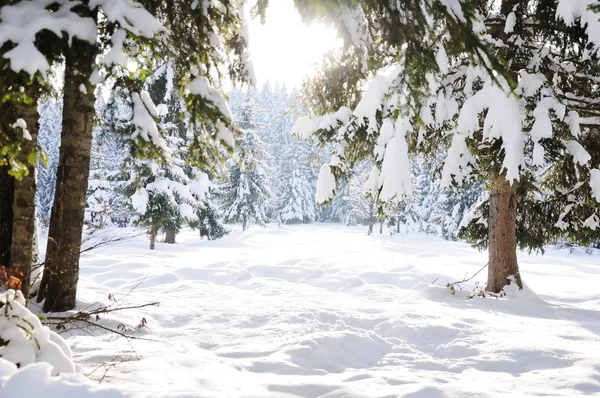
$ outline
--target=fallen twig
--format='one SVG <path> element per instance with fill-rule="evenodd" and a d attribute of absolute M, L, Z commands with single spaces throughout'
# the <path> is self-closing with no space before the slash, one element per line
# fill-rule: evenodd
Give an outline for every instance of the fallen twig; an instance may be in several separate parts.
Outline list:
<path fill-rule="evenodd" d="M 479 270 L 475 273 L 469 278 L 467 279 L 468 272 L 467 274 L 465 274 L 464 280 L 454 282 L 452 283 L 448 283 L 448 285 L 459 285 L 460 288 L 460 283 L 462 283 L 467 282 L 471 280 L 482 271 L 489 265 L 489 262 L 488 262 Z"/>
<path fill-rule="evenodd" d="M 81 322 L 87 325 L 96 327 L 114 333 L 127 339 L 141 340 L 157 342 L 163 342 L 163 341 L 130 335 L 100 324 L 89 319 L 96 315 L 96 321 L 100 319 L 99 315 L 121 310 L 136 309 L 151 306 L 158 306 L 160 302 L 152 302 L 139 305 L 135 305 L 122 307 L 102 307 L 89 311 L 80 311 L 74 314 L 65 316 L 47 316 L 42 318 L 42 321 L 47 324 L 55 326 L 58 328 L 64 328 L 64 324 L 76 324 Z M 142 325 L 145 325 L 145 317 L 143 319 Z"/>

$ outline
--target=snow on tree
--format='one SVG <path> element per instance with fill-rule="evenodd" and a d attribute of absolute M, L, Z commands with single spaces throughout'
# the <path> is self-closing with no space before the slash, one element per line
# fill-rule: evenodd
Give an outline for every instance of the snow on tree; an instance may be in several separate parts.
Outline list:
<path fill-rule="evenodd" d="M 201 237 L 205 237 L 209 240 L 216 240 L 228 234 L 230 230 L 222 224 L 223 216 L 215 201 L 217 197 L 218 188 L 211 184 L 211 186 L 206 194 L 204 199 L 196 204 L 195 211 L 197 217 L 189 223 L 190 227 L 198 231 L 200 236 Z"/>
<path fill-rule="evenodd" d="M 38 178 L 36 194 L 36 201 L 37 215 L 42 222 L 42 225 L 48 225 L 53 200 L 56 181 L 56 174 L 58 163 L 58 154 L 60 143 L 60 139 L 62 124 L 62 117 L 61 102 L 50 97 L 39 103 L 39 115 L 40 113 L 38 142 L 46 154 L 47 162 L 43 162 L 40 158 L 38 161 Z"/>
<path fill-rule="evenodd" d="M 540 196 L 539 172 L 559 157 L 568 154 L 579 164 L 590 160 L 577 140 L 579 128 L 575 112 L 586 111 L 593 114 L 594 104 L 588 101 L 578 104 L 584 89 L 594 86 L 595 63 L 582 33 L 582 28 L 573 24 L 565 35 L 565 24 L 556 17 L 556 3 L 541 1 L 514 2 L 506 0 L 493 7 L 488 2 L 444 4 L 455 23 L 433 12 L 428 16 L 433 23 L 404 36 L 400 32 L 414 22 L 414 18 L 403 18 L 403 13 L 417 4 L 405 4 L 375 9 L 369 1 L 359 1 L 355 6 L 361 15 L 358 28 L 349 32 L 366 32 L 359 26 L 377 26 L 382 42 L 368 42 L 362 47 L 371 57 L 366 69 L 357 66 L 357 56 L 341 54 L 337 64 L 325 60 L 323 70 L 305 85 L 306 103 L 316 115 L 299 119 L 294 128 L 296 134 L 306 137 L 315 132 L 322 142 L 336 142 L 330 168 L 338 180 L 351 171 L 355 162 L 374 157 L 378 168 L 368 183 L 383 200 L 400 198 L 409 192 L 408 148 L 429 153 L 447 145 L 448 150 L 441 177 L 441 187 L 483 182 L 490 192 L 486 226 L 476 230 L 485 233 L 478 241 L 489 244 L 488 290 L 497 292 L 512 281 L 522 287 L 516 255 L 517 245 L 526 248 L 538 248 L 551 237 L 552 223 L 548 221 L 549 207 L 535 198 Z M 312 12 L 336 19 L 326 11 L 309 8 Z M 431 35 L 427 35 L 428 26 L 441 30 Z M 348 84 L 333 84 L 343 75 Z M 392 24 L 371 25 L 381 19 Z M 391 56 L 386 62 L 381 55 L 388 52 Z M 408 54 L 418 49 L 422 50 L 422 55 Z M 545 43 L 552 43 L 556 51 L 550 50 Z M 503 65 L 499 59 L 508 59 L 510 63 Z M 495 42 L 487 42 L 485 36 L 494 38 Z M 359 90 L 369 80 L 366 91 Z M 581 73 L 573 79 L 573 70 Z M 472 219 L 480 226 L 480 219 Z"/>
<path fill-rule="evenodd" d="M 241 222 L 244 231 L 250 224 L 264 225 L 268 219 L 266 213 L 268 204 L 271 198 L 271 192 L 267 184 L 270 178 L 267 163 L 268 155 L 264 148 L 264 145 L 252 128 L 245 129 L 243 138 L 238 141 L 243 153 L 240 153 L 240 160 L 228 160 L 228 180 L 223 186 L 221 192 L 221 206 L 225 222 Z"/>
<path fill-rule="evenodd" d="M 378 210 L 378 204 L 376 196 L 371 193 L 366 191 L 365 187 L 369 178 L 372 166 L 368 163 L 362 163 L 356 167 L 355 171 L 349 181 L 348 195 L 343 199 L 349 203 L 350 211 L 350 217 L 353 223 L 360 223 L 368 226 L 368 233 L 370 236 L 373 232 L 373 227 L 377 220 Z"/>
<path fill-rule="evenodd" d="M 228 160 L 228 180 L 221 188 L 221 206 L 225 222 L 241 222 L 244 230 L 251 222 L 262 226 L 267 220 L 267 209 L 272 196 L 270 186 L 271 179 L 268 165 L 269 157 L 264 144 L 257 134 L 258 124 L 258 114 L 259 110 L 254 99 L 246 96 L 239 110 L 238 124 L 243 130 L 243 136 L 239 141 L 238 160 Z"/>
<path fill-rule="evenodd" d="M 150 248 L 154 249 L 157 234 L 162 228 L 166 235 L 165 242 L 175 244 L 175 237 L 186 223 L 196 221 L 197 215 L 194 209 L 198 201 L 203 201 L 209 186 L 208 175 L 186 162 L 194 132 L 189 130 L 192 126 L 187 122 L 183 103 L 177 94 L 170 90 L 169 65 L 165 65 L 157 71 L 148 85 L 149 96 L 154 103 L 158 103 L 157 112 L 160 118 L 159 126 L 164 131 L 166 143 L 170 153 L 169 162 L 161 163 L 153 159 L 140 159 L 131 156 L 127 161 L 124 169 L 130 169 L 130 176 L 128 189 L 135 214 L 135 224 L 149 228 Z"/>
<path fill-rule="evenodd" d="M 0 294 L 0 358 L 11 362 L 20 367 L 39 362 L 48 362 L 52 367 L 52 375 L 56 376 L 60 373 L 75 373 L 75 367 L 71 357 L 71 351 L 64 339 L 55 332 L 50 330 L 47 326 L 43 326 L 39 318 L 25 307 L 25 299 L 20 291 L 9 290 Z"/>
<path fill-rule="evenodd" d="M 308 153 L 310 149 L 306 143 L 295 140 L 288 147 L 283 156 L 286 161 L 278 171 L 278 178 L 280 189 L 277 198 L 277 211 L 278 219 L 287 224 L 306 223 L 310 223 L 316 219 L 316 213 L 314 195 L 314 186 L 312 182 L 314 179 L 311 166 L 307 163 Z"/>
<path fill-rule="evenodd" d="M 97 139 L 93 144 L 90 166 L 90 175 L 88 179 L 88 191 L 86 204 L 85 219 L 86 224 L 93 230 L 100 229 L 112 224 L 112 203 L 113 189 L 110 182 L 107 167 L 103 157 L 103 153 L 100 142 Z"/>

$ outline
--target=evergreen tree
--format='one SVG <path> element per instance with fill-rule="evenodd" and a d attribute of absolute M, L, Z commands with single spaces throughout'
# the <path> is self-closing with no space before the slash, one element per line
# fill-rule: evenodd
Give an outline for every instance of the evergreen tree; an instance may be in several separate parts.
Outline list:
<path fill-rule="evenodd" d="M 102 229 L 112 223 L 112 204 L 113 191 L 108 177 L 109 173 L 104 160 L 103 153 L 100 142 L 96 140 L 93 145 L 90 166 L 90 175 L 88 179 L 88 189 L 85 216 L 85 223 L 93 230 L 98 229 Z"/>
<path fill-rule="evenodd" d="M 264 225 L 268 219 L 266 214 L 267 206 L 271 198 L 271 192 L 268 186 L 269 176 L 269 170 L 266 163 L 268 156 L 261 141 L 251 126 L 250 119 L 246 119 L 243 125 L 250 126 L 245 129 L 243 138 L 238 141 L 243 152 L 239 161 L 232 160 L 228 161 L 229 179 L 223 186 L 221 196 L 224 218 L 225 222 L 241 222 L 244 231 L 250 223 Z"/>
<path fill-rule="evenodd" d="M 161 164 L 154 160 L 141 160 L 134 156 L 128 159 L 125 167 L 131 171 L 130 179 L 133 183 L 128 187 L 135 213 L 135 224 L 148 228 L 150 239 L 150 248 L 154 250 L 156 237 L 162 228 L 166 235 L 165 242 L 175 244 L 175 237 L 186 223 L 197 221 L 196 203 L 204 199 L 209 186 L 208 177 L 194 166 L 185 163 L 189 153 L 190 138 L 194 134 L 189 130 L 191 126 L 187 123 L 182 102 L 176 93 L 172 91 L 172 85 L 168 77 L 170 65 L 165 65 L 156 72 L 148 86 L 148 92 L 153 102 L 159 104 L 160 127 L 165 133 L 165 137 L 170 153 L 170 162 Z"/>
<path fill-rule="evenodd" d="M 36 200 L 37 214 L 43 226 L 48 226 L 56 183 L 56 175 L 58 164 L 58 155 L 60 143 L 62 111 L 60 102 L 49 97 L 39 103 L 40 123 L 38 142 L 46 154 L 47 158 L 46 163 L 39 159 L 37 164 L 38 172 L 38 180 L 36 194 Z"/>
<path fill-rule="evenodd" d="M 239 161 L 229 160 L 228 165 L 228 175 L 229 179 L 223 186 L 221 192 L 221 201 L 225 222 L 241 222 L 244 230 L 251 223 L 262 225 L 267 221 L 267 208 L 272 197 L 270 186 L 271 179 L 269 175 L 270 171 L 268 167 L 269 157 L 263 143 L 257 134 L 259 110 L 255 101 L 250 97 L 246 97 L 240 109 L 239 125 L 244 130 L 243 136 L 239 141 Z"/>
<path fill-rule="evenodd" d="M 312 182 L 314 179 L 310 165 L 306 163 L 308 148 L 306 143 L 294 141 L 284 153 L 284 157 L 287 161 L 283 164 L 279 170 L 279 181 L 280 191 L 277 198 L 277 209 L 278 219 L 287 224 L 310 223 L 316 219 L 316 213 L 314 197 L 314 186 Z"/>
<path fill-rule="evenodd" d="M 473 229 L 464 236 L 489 247 L 488 290 L 497 292 L 512 281 L 522 288 L 516 255 L 517 246 L 524 248 L 539 248 L 552 237 L 554 226 L 560 214 L 553 206 L 535 199 L 542 196 L 538 178 L 540 171 L 568 152 L 579 162 L 586 163 L 587 157 L 576 139 L 579 128 L 571 98 L 581 98 L 581 88 L 593 86 L 595 55 L 586 49 L 587 39 L 582 36 L 583 29 L 575 24 L 568 27 L 557 17 L 556 2 L 506 0 L 461 3 L 461 10 L 479 27 L 472 43 L 465 43 L 464 28 L 431 14 L 438 32 L 416 44 L 417 31 L 402 38 L 400 32 L 415 19 L 402 19 L 403 13 L 415 3 L 373 9 L 371 1 L 360 1 L 355 5 L 366 25 L 380 31 L 382 39 L 364 45 L 370 57 L 362 73 L 356 71 L 356 58 L 344 53 L 340 63 L 325 60 L 323 72 L 306 84 L 304 92 L 309 97 L 306 103 L 319 116 L 300 119 L 293 128 L 301 136 L 308 136 L 315 131 L 322 142 L 334 141 L 337 145 L 330 163 L 322 174 L 328 182 L 350 172 L 355 164 L 363 159 L 375 158 L 377 167 L 375 190 L 382 201 L 397 201 L 411 192 L 411 176 L 407 173 L 409 149 L 432 153 L 443 147 L 448 148 L 441 179 L 442 187 L 482 183 L 489 192 L 488 204 L 481 207 L 483 220 L 473 219 Z M 481 56 L 478 61 L 471 51 L 482 43 L 480 34 L 495 38 L 495 42 L 485 44 L 478 57 L 485 53 L 491 59 L 507 59 L 509 67 L 494 64 L 497 73 L 490 73 L 490 64 Z M 380 71 L 363 94 L 360 89 L 369 72 Z M 377 26 L 372 18 L 378 11 L 385 23 Z M 332 199 L 327 186 L 321 199 Z M 424 56 L 409 53 L 420 47 Z M 434 40 L 443 30 L 446 37 Z M 546 43 L 550 43 L 557 51 L 549 50 Z M 422 49 L 423 43 L 429 43 L 429 49 Z M 573 77 L 573 67 L 580 73 Z M 455 208 L 456 217 L 462 211 Z"/>

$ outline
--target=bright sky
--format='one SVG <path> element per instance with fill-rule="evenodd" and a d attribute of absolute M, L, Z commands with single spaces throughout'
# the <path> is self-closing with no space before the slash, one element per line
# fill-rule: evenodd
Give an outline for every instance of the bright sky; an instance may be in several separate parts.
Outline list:
<path fill-rule="evenodd" d="M 267 18 L 264 26 L 257 20 L 252 22 L 250 26 L 250 45 L 258 86 L 261 87 L 265 81 L 269 80 L 274 84 L 278 81 L 287 85 L 288 89 L 300 86 L 304 77 L 314 69 L 314 63 L 318 61 L 325 52 L 340 45 L 341 40 L 336 38 L 335 30 L 322 24 L 314 24 L 306 25 L 301 22 L 301 18 L 295 9 L 292 0 L 270 0 L 271 5 L 267 10 Z"/>

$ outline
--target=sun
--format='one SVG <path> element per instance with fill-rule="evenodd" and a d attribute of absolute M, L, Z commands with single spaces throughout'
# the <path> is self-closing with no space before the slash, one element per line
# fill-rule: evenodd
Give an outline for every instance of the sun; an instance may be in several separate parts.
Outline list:
<path fill-rule="evenodd" d="M 255 19 L 250 25 L 250 41 L 249 45 L 254 64 L 258 87 L 262 86 L 267 80 L 274 84 L 278 82 L 283 83 L 290 89 L 300 86 L 304 77 L 311 74 L 314 69 L 314 64 L 322 58 L 324 53 L 341 45 L 342 41 L 336 35 L 334 28 L 326 26 L 321 23 L 304 24 L 294 6 L 292 0 L 273 0 L 267 11 L 267 19 L 264 25 Z"/>

